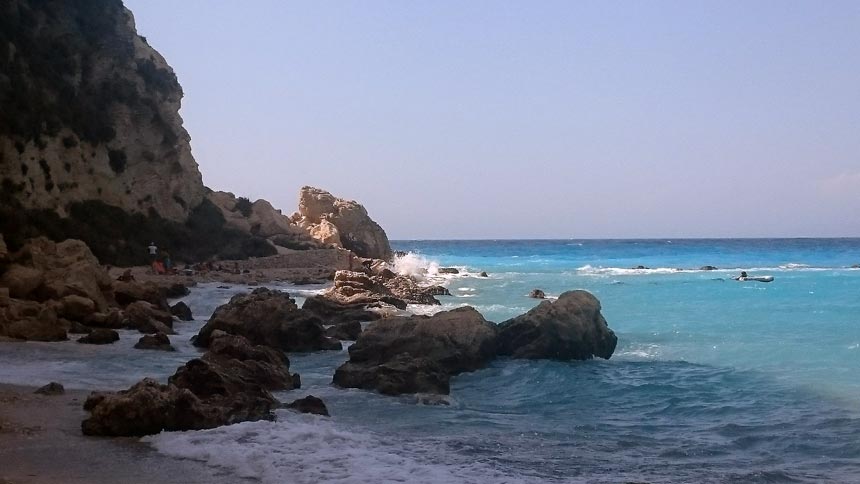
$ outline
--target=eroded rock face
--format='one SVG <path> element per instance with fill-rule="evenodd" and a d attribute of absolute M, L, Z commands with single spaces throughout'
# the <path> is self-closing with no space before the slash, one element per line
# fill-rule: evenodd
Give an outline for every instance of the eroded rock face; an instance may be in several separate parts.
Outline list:
<path fill-rule="evenodd" d="M 289 294 L 264 288 L 259 288 L 248 294 L 240 294 L 233 297 L 230 302 L 217 308 L 207 324 L 201 329 L 194 342 L 196 346 L 209 347 L 213 331 L 220 330 L 230 334 L 243 336 L 254 344 L 270 346 L 285 351 L 311 351 L 341 348 L 340 342 L 326 337 L 321 320 L 311 313 L 298 308 Z"/>
<path fill-rule="evenodd" d="M 298 214 L 293 217 L 293 221 L 306 230 L 317 240 L 323 243 L 335 243 L 339 240 L 341 246 L 352 251 L 359 256 L 380 259 L 389 259 L 392 255 L 389 241 L 383 229 L 369 217 L 365 208 L 355 201 L 340 199 L 321 189 L 305 186 L 300 190 Z"/>
<path fill-rule="evenodd" d="M 84 409 L 92 413 L 82 424 L 83 433 L 89 435 L 124 436 L 139 436 L 157 433 L 161 431 L 198 430 L 245 421 L 273 418 L 272 411 L 280 405 L 269 390 L 288 390 L 297 386 L 298 375 L 289 375 L 289 363 L 284 355 L 270 348 L 251 345 L 245 338 L 218 333 L 214 334 L 210 349 L 202 358 L 191 360 L 177 370 L 165 386 L 151 379 L 145 379 L 127 390 L 116 393 L 94 393 L 86 401 Z"/>
<path fill-rule="evenodd" d="M 527 313 L 506 321 L 499 326 L 498 342 L 499 354 L 516 358 L 570 360 L 586 360 L 596 356 L 606 359 L 610 358 L 617 344 L 617 338 L 613 331 L 609 329 L 606 321 L 600 313 L 601 306 L 599 300 L 586 291 L 577 290 L 565 292 L 554 302 L 544 301 Z"/>
<path fill-rule="evenodd" d="M 488 322 L 472 307 L 464 307 L 427 316 L 396 317 L 377 321 L 366 328 L 356 342 L 349 348 L 350 360 L 336 370 L 333 382 L 338 386 L 371 389 L 387 394 L 416 393 L 448 393 L 448 379 L 452 375 L 481 368 L 496 356 L 496 331 L 494 326 Z"/>
<path fill-rule="evenodd" d="M 49 306 L 32 301 L 27 301 L 0 297 L 0 336 L 33 341 L 61 341 L 67 339 L 67 329 L 57 316 L 56 312 Z"/>
<path fill-rule="evenodd" d="M 4 117 L 10 120 L 0 127 L 0 149 L 5 159 L 0 165 L 0 177 L 17 189 L 16 198 L 27 208 L 51 209 L 63 215 L 71 202 L 97 199 L 130 212 L 146 214 L 152 209 L 170 220 L 184 221 L 191 210 L 203 200 L 205 189 L 178 111 L 183 93 L 170 66 L 136 31 L 133 16 L 118 0 L 97 0 L 89 2 L 41 2 L 30 0 L 11 0 L 0 3 L 0 18 L 8 19 L 10 29 L 4 33 L 14 51 L 5 70 L 16 75 L 0 85 L 1 99 L 14 99 L 27 93 L 27 102 L 4 103 Z M 53 62 L 45 69 L 46 54 L 62 47 L 67 62 Z"/>

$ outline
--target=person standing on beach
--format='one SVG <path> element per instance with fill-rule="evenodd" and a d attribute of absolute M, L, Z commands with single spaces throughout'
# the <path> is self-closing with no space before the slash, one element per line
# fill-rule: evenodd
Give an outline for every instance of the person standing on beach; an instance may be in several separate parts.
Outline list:
<path fill-rule="evenodd" d="M 151 242 L 149 246 L 148 245 L 149 256 L 150 254 L 151 263 L 155 261 L 157 257 L 158 249 L 154 242 Z"/>

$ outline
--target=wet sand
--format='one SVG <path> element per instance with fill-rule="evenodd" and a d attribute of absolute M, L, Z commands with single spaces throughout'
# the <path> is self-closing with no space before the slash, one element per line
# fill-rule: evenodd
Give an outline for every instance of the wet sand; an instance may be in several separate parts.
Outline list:
<path fill-rule="evenodd" d="M 46 483 L 55 484 L 78 483 L 107 484 L 140 484 L 156 482 L 168 484 L 191 483 L 249 483 L 253 481 L 217 471 L 195 461 L 176 459 L 160 454 L 135 438 L 114 438 L 88 437 L 81 434 L 80 423 L 88 414 L 81 408 L 89 391 L 67 390 L 64 395 L 49 396 L 33 394 L 35 388 L 0 383 L 0 484 Z"/>

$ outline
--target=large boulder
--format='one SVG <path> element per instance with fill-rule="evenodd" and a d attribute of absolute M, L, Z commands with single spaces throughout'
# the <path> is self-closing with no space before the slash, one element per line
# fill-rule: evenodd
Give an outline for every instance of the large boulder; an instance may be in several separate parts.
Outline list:
<path fill-rule="evenodd" d="M 192 321 L 193 317 L 192 312 L 189 306 L 184 302 L 181 301 L 170 307 L 170 313 L 181 321 Z"/>
<path fill-rule="evenodd" d="M 309 395 L 303 398 L 298 399 L 289 404 L 285 405 L 285 407 L 300 413 L 306 413 L 324 416 L 330 416 L 326 406 L 321 399 L 312 395 Z"/>
<path fill-rule="evenodd" d="M 340 342 L 327 337 L 321 320 L 313 314 L 298 308 L 288 293 L 263 288 L 258 288 L 249 294 L 240 294 L 233 297 L 228 303 L 217 308 L 210 319 L 195 338 L 194 344 L 201 347 L 206 347 L 210 345 L 212 333 L 217 329 L 230 334 L 243 336 L 254 344 L 265 345 L 285 351 L 315 351 L 341 348 Z"/>
<path fill-rule="evenodd" d="M 126 326 L 132 329 L 136 329 L 141 332 L 150 334 L 161 332 L 167 334 L 175 334 L 172 328 L 173 322 L 173 316 L 169 313 L 164 311 L 145 301 L 137 301 L 128 305 L 123 312 Z"/>
<path fill-rule="evenodd" d="M 99 328 L 94 330 L 77 340 L 78 343 L 100 345 L 112 344 L 120 339 L 119 335 L 115 330 Z"/>
<path fill-rule="evenodd" d="M 384 319 L 371 324 L 349 349 L 350 360 L 336 370 L 334 381 L 338 386 L 371 389 L 387 394 L 416 393 L 448 393 L 448 379 L 453 375 L 466 371 L 473 371 L 486 365 L 496 354 L 496 331 L 494 325 L 488 322 L 472 307 L 463 307 L 429 316 L 415 316 Z"/>
<path fill-rule="evenodd" d="M 67 295 L 60 299 L 58 307 L 58 312 L 59 316 L 72 321 L 83 321 L 96 312 L 96 306 L 95 302 L 88 298 L 76 295 Z"/>
<path fill-rule="evenodd" d="M 89 249 L 82 241 L 71 239 L 57 243 L 43 237 L 28 240 L 21 249 L 10 257 L 10 266 L 0 279 L 0 286 L 8 286 L 12 297 L 42 301 L 62 298 L 70 294 L 85 297 L 95 302 L 97 310 L 102 311 L 114 302 L 112 280 Z"/>
<path fill-rule="evenodd" d="M 365 208 L 355 201 L 340 199 L 321 189 L 305 186 L 300 190 L 299 210 L 292 220 L 322 243 L 339 243 L 343 247 L 352 251 L 359 256 L 380 259 L 389 259 L 392 255 L 389 241 L 383 229 L 369 217 Z"/>
<path fill-rule="evenodd" d="M 597 298 L 585 290 L 565 291 L 555 302 L 545 301 L 526 313 L 504 322 L 499 326 L 498 343 L 498 354 L 516 358 L 570 360 L 587 360 L 596 356 L 606 359 L 610 358 L 617 344 L 617 337 L 609 327 L 600 312 L 601 306 Z"/>
<path fill-rule="evenodd" d="M 114 293 L 116 301 L 121 307 L 125 307 L 135 302 L 144 301 L 149 303 L 165 311 L 169 311 L 169 305 L 165 295 L 166 291 L 153 282 L 114 281 Z"/>
<path fill-rule="evenodd" d="M 267 347 L 253 346 L 244 338 L 217 332 L 214 336 L 210 349 L 202 358 L 189 360 L 163 385 L 151 379 L 145 379 L 127 390 L 116 393 L 94 393 L 87 399 L 84 408 L 92 413 L 82 424 L 83 433 L 88 435 L 135 436 L 153 434 L 163 431 L 198 430 L 252 420 L 273 419 L 272 411 L 280 406 L 269 390 L 287 390 L 297 387 L 298 375 L 289 375 L 289 362 L 283 354 Z"/>
<path fill-rule="evenodd" d="M 439 293 L 439 286 L 420 286 L 412 277 L 400 275 L 384 280 L 383 284 L 392 294 L 410 304 L 440 305 L 441 304 L 433 295 Z"/>
<path fill-rule="evenodd" d="M 326 324 L 338 325 L 357 323 L 374 321 L 383 317 L 380 313 L 371 309 L 376 304 L 377 308 L 382 304 L 375 303 L 368 304 L 360 303 L 344 303 L 322 295 L 316 295 L 306 299 L 301 308 L 312 313 L 318 317 Z"/>
<path fill-rule="evenodd" d="M 326 335 L 332 338 L 343 340 L 354 341 L 358 339 L 362 331 L 361 323 L 357 321 L 350 321 L 331 326 L 326 329 Z"/>
<path fill-rule="evenodd" d="M 168 336 L 164 333 L 159 332 L 154 334 L 144 334 L 133 347 L 137 349 L 167 351 L 171 352 L 177 350 L 172 346 Z"/>
<path fill-rule="evenodd" d="M 58 318 L 54 309 L 48 305 L 36 302 L 0 297 L 0 336 L 24 340 L 41 341 L 58 341 L 67 340 L 67 328 L 62 320 Z"/>

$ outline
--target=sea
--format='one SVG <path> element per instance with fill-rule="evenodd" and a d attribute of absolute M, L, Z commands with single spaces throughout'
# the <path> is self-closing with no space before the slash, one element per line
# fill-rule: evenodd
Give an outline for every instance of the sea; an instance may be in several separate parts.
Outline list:
<path fill-rule="evenodd" d="M 540 302 L 527 296 L 532 289 L 542 289 L 550 299 L 570 289 L 586 289 L 600 298 L 603 314 L 619 340 L 613 358 L 577 362 L 498 360 L 481 370 L 454 377 L 448 398 L 431 404 L 415 396 L 390 397 L 330 385 L 334 369 L 348 358 L 347 351 L 289 355 L 292 370 L 301 373 L 303 388 L 277 394 L 285 402 L 311 394 L 324 399 L 331 418 L 280 411 L 276 422 L 249 422 L 205 431 L 169 432 L 143 439 L 155 450 L 169 456 L 204 462 L 244 482 L 283 483 L 828 483 L 860 483 L 860 268 L 860 239 L 802 239 L 395 241 L 394 248 L 407 254 L 397 260 L 396 269 L 447 286 L 452 296 L 440 296 L 441 306 L 411 306 L 410 311 L 425 314 L 470 304 L 496 324 L 527 311 Z M 196 287 L 185 299 L 198 319 L 177 325 L 176 354 L 132 350 L 137 335 L 127 332 L 111 347 L 93 347 L 72 342 L 7 344 L 0 346 L 0 382 L 34 384 L 55 380 L 73 388 L 125 388 L 146 375 L 164 380 L 186 360 L 199 354 L 189 341 L 215 308 L 248 287 L 209 284 Z M 325 290 L 325 286 L 283 286 L 297 301 Z M 772 283 L 733 280 L 743 270 L 751 276 L 773 276 Z M 438 274 L 439 267 L 456 267 L 459 274 Z"/>

